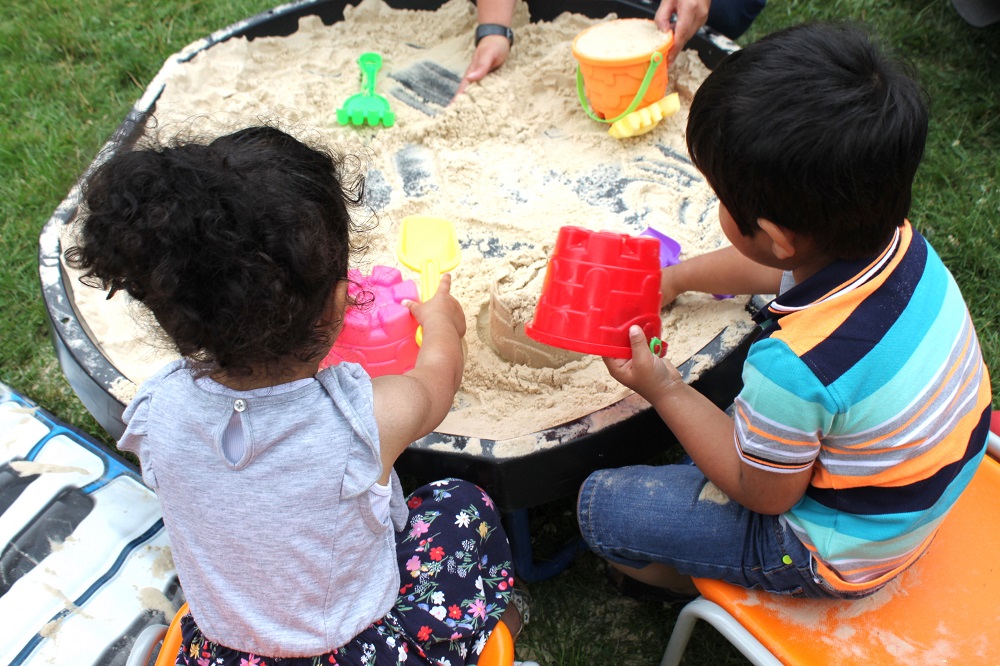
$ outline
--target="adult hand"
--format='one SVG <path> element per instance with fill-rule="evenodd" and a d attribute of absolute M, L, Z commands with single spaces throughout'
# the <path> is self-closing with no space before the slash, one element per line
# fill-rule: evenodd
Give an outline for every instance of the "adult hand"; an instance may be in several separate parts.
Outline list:
<path fill-rule="evenodd" d="M 711 0 L 662 0 L 654 17 L 654 21 L 658 28 L 663 31 L 673 30 L 674 40 L 668 55 L 668 66 L 672 64 L 687 42 L 707 21 Z M 676 14 L 676 21 L 672 26 L 672 19 Z"/>
<path fill-rule="evenodd" d="M 640 327 L 633 325 L 628 332 L 632 355 L 630 359 L 604 357 L 603 360 L 611 376 L 625 386 L 639 394 L 652 404 L 676 385 L 683 385 L 683 378 L 677 369 L 669 362 L 654 355 L 649 348 L 645 335 Z"/>
<path fill-rule="evenodd" d="M 463 93 L 469 84 L 480 81 L 488 74 L 501 66 L 506 60 L 510 51 L 510 43 L 504 35 L 489 35 L 482 38 L 476 48 L 472 60 L 463 77 L 458 89 L 457 94 Z"/>

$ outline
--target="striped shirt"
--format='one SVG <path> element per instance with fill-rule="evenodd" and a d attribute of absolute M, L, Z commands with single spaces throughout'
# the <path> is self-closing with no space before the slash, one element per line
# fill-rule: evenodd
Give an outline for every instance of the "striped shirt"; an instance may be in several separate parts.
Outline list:
<path fill-rule="evenodd" d="M 991 409 L 990 382 L 970 316 L 956 282 L 928 243 L 907 223 L 898 228 L 890 245 L 874 260 L 836 262 L 780 296 L 757 315 L 764 332 L 750 349 L 743 373 L 744 387 L 735 402 L 736 447 L 748 465 L 778 473 L 813 472 L 804 497 L 782 517 L 813 554 L 816 571 L 835 589 L 855 592 L 879 587 L 913 563 L 927 548 L 943 519 L 973 475 L 985 450 Z"/>

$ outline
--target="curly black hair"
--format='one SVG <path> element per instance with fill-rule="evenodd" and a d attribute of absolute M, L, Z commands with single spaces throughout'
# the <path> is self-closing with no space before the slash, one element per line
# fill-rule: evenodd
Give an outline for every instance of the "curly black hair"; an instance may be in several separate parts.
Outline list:
<path fill-rule="evenodd" d="M 111 291 L 123 290 L 145 305 L 180 352 L 204 371 L 240 375 L 279 371 L 291 360 L 306 362 L 322 357 L 330 347 L 333 322 L 323 320 L 328 300 L 337 282 L 346 279 L 355 225 L 349 211 L 364 201 L 364 178 L 358 174 L 345 183 L 345 158 L 305 144 L 277 128 L 262 126 L 246 128 L 207 142 L 176 140 L 171 144 L 120 152 L 95 169 L 83 183 L 83 216 L 78 243 L 65 252 L 67 264 L 84 272 L 80 282 Z"/>

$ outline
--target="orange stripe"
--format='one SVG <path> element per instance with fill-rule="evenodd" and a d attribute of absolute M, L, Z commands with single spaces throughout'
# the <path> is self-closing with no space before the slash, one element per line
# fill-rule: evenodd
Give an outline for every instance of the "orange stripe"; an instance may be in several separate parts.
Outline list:
<path fill-rule="evenodd" d="M 811 483 L 816 488 L 851 488 L 874 485 L 887 487 L 904 486 L 923 480 L 936 473 L 943 467 L 961 458 L 967 448 L 971 434 L 979 424 L 982 413 L 992 401 L 992 391 L 987 367 L 982 365 L 982 376 L 979 383 L 977 399 L 973 407 L 966 412 L 942 441 L 931 449 L 918 457 L 897 464 L 875 475 L 856 477 L 843 477 L 832 474 L 821 464 L 817 465 Z M 874 451 L 854 451 L 859 455 L 883 452 L 889 449 L 881 448 Z M 909 448 L 926 440 L 921 439 L 905 444 Z M 974 376 L 970 375 L 966 381 L 972 381 Z"/>
<path fill-rule="evenodd" d="M 913 554 L 908 552 L 890 560 L 877 563 L 872 563 L 867 566 L 862 566 L 852 569 L 844 569 L 838 571 L 842 579 L 855 578 L 872 572 L 883 571 L 887 569 L 893 570 L 905 563 Z"/>
<path fill-rule="evenodd" d="M 734 437 L 736 446 L 739 454 L 744 458 L 768 467 L 789 470 L 801 470 L 806 469 L 814 462 L 812 461 L 805 465 L 795 465 L 778 463 L 769 459 L 765 459 L 747 452 L 742 445 L 739 436 L 738 431 L 734 431 Z"/>
<path fill-rule="evenodd" d="M 936 473 L 943 467 L 960 459 L 967 449 L 971 435 L 979 424 L 983 412 L 992 402 L 992 393 L 988 381 L 980 381 L 978 396 L 974 406 L 957 422 L 949 435 L 929 451 L 910 463 L 899 465 L 885 485 L 908 485 L 922 480 Z M 926 464 L 924 469 L 913 469 L 918 462 Z"/>
<path fill-rule="evenodd" d="M 823 308 L 809 308 L 785 315 L 789 325 L 801 326 L 812 334 L 807 337 L 793 334 L 790 341 L 781 328 L 771 336 L 782 341 L 798 356 L 803 355 L 825 340 L 849 318 L 859 304 L 888 279 L 897 265 L 901 262 L 912 239 L 912 229 L 907 221 L 901 229 L 900 242 L 895 257 L 885 266 L 880 274 L 844 297 L 836 299 L 832 304 L 825 304 Z M 890 249 L 886 248 L 880 256 L 851 279 L 854 280 L 877 264 Z M 840 285 L 822 298 L 825 298 L 844 285 Z"/>
<path fill-rule="evenodd" d="M 980 383 L 980 391 L 975 407 L 962 417 L 949 434 L 930 450 L 911 460 L 896 464 L 874 475 L 852 477 L 835 475 L 829 472 L 822 463 L 816 465 L 810 484 L 814 487 L 828 489 L 847 489 L 868 486 L 895 487 L 906 486 L 924 480 L 938 472 L 941 468 L 960 459 L 966 450 L 972 433 L 979 423 L 983 410 L 990 404 L 992 397 L 989 383 L 985 381 Z"/>
<path fill-rule="evenodd" d="M 970 326 L 960 353 L 937 388 L 918 410 L 906 421 L 898 426 L 893 430 L 877 437 L 847 448 L 863 447 L 867 449 L 880 442 L 892 439 L 898 438 L 900 433 L 910 428 L 913 423 L 921 418 L 924 414 L 948 386 L 952 377 L 956 374 L 968 355 L 970 346 L 974 339 L 972 335 L 972 327 Z M 962 391 L 975 376 L 970 374 L 962 383 L 957 394 L 961 395 Z"/>
<path fill-rule="evenodd" d="M 908 567 L 919 558 L 930 544 L 937 532 L 937 528 L 933 533 L 926 538 L 923 543 L 899 564 L 895 566 L 889 571 L 873 580 L 862 583 L 851 583 L 843 580 L 838 573 L 829 567 L 818 557 L 814 558 L 816 570 L 831 586 L 840 591 L 859 591 L 874 588 L 886 583 Z M 810 550 L 815 552 L 812 547 Z"/>
<path fill-rule="evenodd" d="M 741 418 L 747 425 L 747 429 L 751 432 L 758 435 L 764 440 L 783 443 L 795 447 L 811 447 L 811 443 L 777 437 L 770 433 L 753 426 L 746 414 L 741 408 L 738 408 Z"/>
<path fill-rule="evenodd" d="M 948 371 L 938 387 L 916 412 L 909 419 L 894 430 L 867 442 L 864 446 L 869 446 L 898 436 L 900 432 L 907 429 L 925 413 L 936 400 L 939 395 L 948 388 L 951 379 L 958 371 L 967 357 L 972 343 L 974 339 L 972 335 L 972 327 L 970 326 L 960 354 Z M 960 386 L 957 395 L 961 395 L 961 390 L 965 388 L 975 375 L 969 374 Z"/>

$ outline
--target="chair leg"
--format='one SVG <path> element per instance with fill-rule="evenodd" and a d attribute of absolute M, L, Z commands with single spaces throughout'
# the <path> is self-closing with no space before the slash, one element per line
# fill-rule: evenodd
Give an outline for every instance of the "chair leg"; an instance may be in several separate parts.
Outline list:
<path fill-rule="evenodd" d="M 676 621 L 663 657 L 660 666 L 678 666 L 691 636 L 695 625 L 699 619 L 697 611 L 700 603 L 705 601 L 704 597 L 699 597 L 683 607 Z"/>
<path fill-rule="evenodd" d="M 157 645 L 161 642 L 166 634 L 168 629 L 167 625 L 157 624 L 146 626 L 138 635 L 134 642 L 126 662 L 125 666 L 147 666 Z"/>
<path fill-rule="evenodd" d="M 1000 460 L 1000 432 L 991 432 L 988 435 L 987 442 L 988 454 L 994 458 Z"/>
<path fill-rule="evenodd" d="M 565 570 L 572 562 L 578 553 L 588 549 L 584 541 L 577 535 L 555 553 L 543 560 L 536 560 L 532 549 L 529 517 L 527 508 L 504 513 L 502 516 L 512 552 L 514 569 L 516 576 L 527 583 L 533 583 L 546 580 Z"/>
<path fill-rule="evenodd" d="M 702 597 L 698 597 L 683 608 L 672 632 L 660 666 L 678 666 L 697 620 L 702 619 L 709 623 L 726 638 L 748 659 L 757 666 L 782 666 L 780 661 L 756 638 L 725 610 L 717 604 Z"/>

